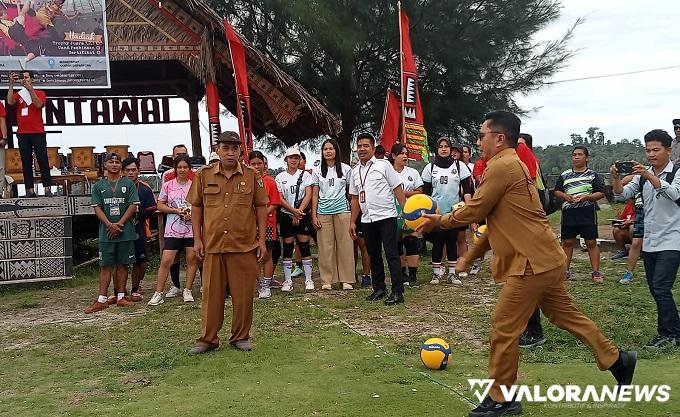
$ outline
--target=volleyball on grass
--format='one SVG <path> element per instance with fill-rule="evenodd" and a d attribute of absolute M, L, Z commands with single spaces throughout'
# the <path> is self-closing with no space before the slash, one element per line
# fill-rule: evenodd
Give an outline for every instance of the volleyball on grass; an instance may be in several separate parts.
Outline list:
<path fill-rule="evenodd" d="M 405 203 L 402 215 L 407 227 L 414 230 L 426 220 L 421 216 L 424 214 L 433 214 L 437 213 L 437 204 L 432 198 L 424 194 L 415 194 L 407 199 Z"/>
<path fill-rule="evenodd" d="M 447 365 L 452 356 L 452 352 L 448 342 L 440 338 L 431 338 L 426 340 L 422 346 L 420 352 L 420 357 L 423 364 L 428 368 L 434 370 L 443 370 Z"/>
<path fill-rule="evenodd" d="M 478 227 L 478 229 L 474 232 L 473 236 L 473 240 L 474 244 L 477 244 L 480 238 L 481 239 L 487 232 L 487 225 L 482 225 Z"/>

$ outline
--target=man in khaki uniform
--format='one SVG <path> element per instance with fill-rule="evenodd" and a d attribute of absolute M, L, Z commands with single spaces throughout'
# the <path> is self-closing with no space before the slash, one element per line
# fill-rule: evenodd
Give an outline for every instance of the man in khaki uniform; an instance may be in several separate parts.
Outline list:
<path fill-rule="evenodd" d="M 521 123 L 518 117 L 509 112 L 497 111 L 487 115 L 481 127 L 477 144 L 487 160 L 487 167 L 474 197 L 463 207 L 447 215 L 425 215 L 429 218 L 420 229 L 427 232 L 438 225 L 443 228 L 457 228 L 486 219 L 489 232 L 457 264 L 457 269 L 464 270 L 467 262 L 477 258 L 490 249 L 494 252 L 492 273 L 496 282 L 504 284 L 497 301 L 489 357 L 489 378 L 495 380 L 489 394 L 480 405 L 469 413 L 471 417 L 493 417 L 521 412 L 521 403 L 504 399 L 500 386 L 512 387 L 517 377 L 519 355 L 518 340 L 535 308 L 539 306 L 553 324 L 574 334 L 595 353 L 599 370 L 610 370 L 620 385 L 631 384 L 636 362 L 636 353 L 620 351 L 605 337 L 594 323 L 575 307 L 564 285 L 566 265 L 566 258 L 546 218 L 527 168 L 520 160 L 515 152 Z"/>
<path fill-rule="evenodd" d="M 196 172 L 187 200 L 192 204 L 192 222 L 195 252 L 203 262 L 204 274 L 201 313 L 201 335 L 190 354 L 202 354 L 219 347 L 218 333 L 223 325 L 225 296 L 231 294 L 233 310 L 230 344 L 240 350 L 251 350 L 253 346 L 249 339 L 253 315 L 253 300 L 259 272 L 258 263 L 266 253 L 265 236 L 267 215 L 266 208 L 268 197 L 259 173 L 239 161 L 241 141 L 237 133 L 226 131 L 219 136 L 216 150 L 220 160 Z"/>

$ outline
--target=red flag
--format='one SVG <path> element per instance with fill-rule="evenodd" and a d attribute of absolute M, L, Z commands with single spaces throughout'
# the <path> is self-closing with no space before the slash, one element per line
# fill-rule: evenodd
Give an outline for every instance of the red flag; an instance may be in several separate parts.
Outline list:
<path fill-rule="evenodd" d="M 400 125 L 401 121 L 400 110 L 400 103 L 394 91 L 388 88 L 386 98 L 383 120 L 380 132 L 380 143 L 386 150 L 389 153 L 392 147 L 397 141 L 400 134 Z"/>
<path fill-rule="evenodd" d="M 398 1 L 398 7 L 400 18 L 401 77 L 402 81 L 401 89 L 402 107 L 402 139 L 409 149 L 410 157 L 417 159 L 428 159 L 427 144 L 427 134 L 424 128 L 424 120 L 418 85 L 418 80 L 416 63 L 411 44 L 409 22 L 409 18 L 401 8 L 401 3 Z"/>
<path fill-rule="evenodd" d="M 239 36 L 225 17 L 224 23 L 224 27 L 229 48 L 234 73 L 235 87 L 237 102 L 236 108 L 240 134 L 244 151 L 247 155 L 252 148 L 252 130 L 251 123 L 250 102 L 247 73 L 245 48 Z"/>

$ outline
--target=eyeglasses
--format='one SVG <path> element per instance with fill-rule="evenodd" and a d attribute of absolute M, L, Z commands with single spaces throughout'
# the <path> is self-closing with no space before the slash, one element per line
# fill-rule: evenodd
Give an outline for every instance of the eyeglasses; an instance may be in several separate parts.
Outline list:
<path fill-rule="evenodd" d="M 674 128 L 674 130 L 680 130 L 680 125 L 675 125 Z"/>
<path fill-rule="evenodd" d="M 503 132 L 495 131 L 490 131 L 488 132 L 479 132 L 478 138 L 481 140 L 488 134 L 493 134 L 491 133 L 498 134 L 503 134 Z"/>

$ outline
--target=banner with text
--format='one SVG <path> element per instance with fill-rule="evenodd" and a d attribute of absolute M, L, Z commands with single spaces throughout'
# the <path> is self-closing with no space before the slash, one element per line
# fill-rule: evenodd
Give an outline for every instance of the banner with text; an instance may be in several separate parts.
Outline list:
<path fill-rule="evenodd" d="M 25 1 L 21 0 L 0 0 L 0 83 L 7 85 L 10 73 L 26 70 L 34 71 L 34 85 L 39 88 L 110 88 L 110 75 L 107 42 L 106 21 L 106 0 L 92 0 L 86 1 L 64 0 Z"/>

